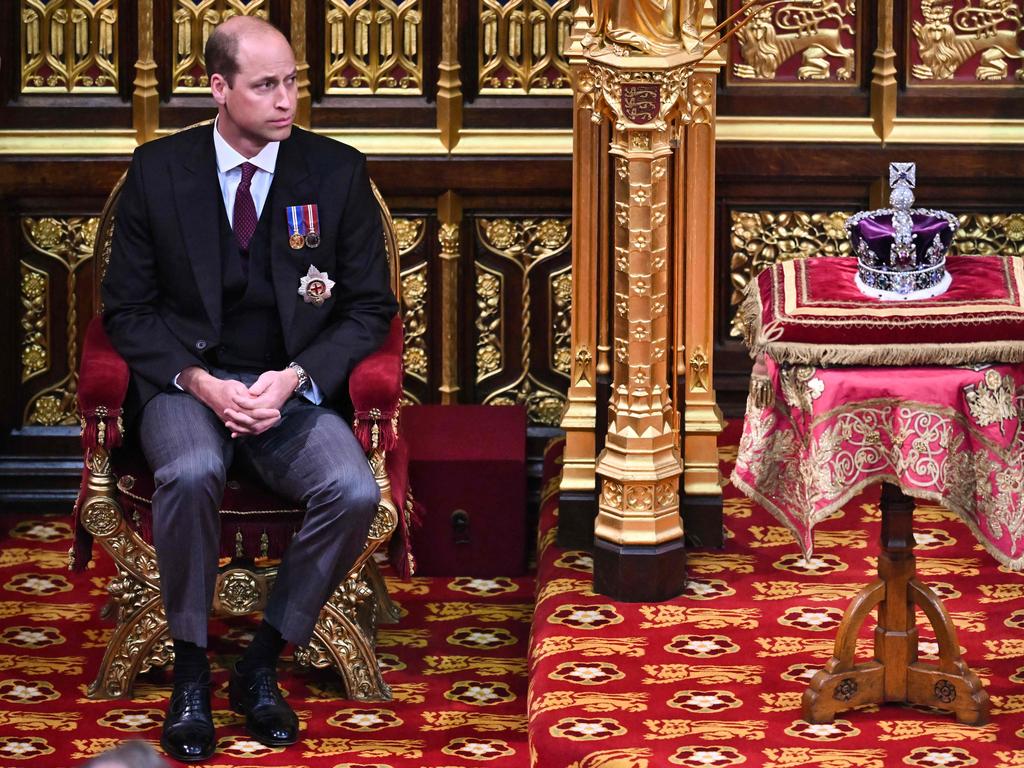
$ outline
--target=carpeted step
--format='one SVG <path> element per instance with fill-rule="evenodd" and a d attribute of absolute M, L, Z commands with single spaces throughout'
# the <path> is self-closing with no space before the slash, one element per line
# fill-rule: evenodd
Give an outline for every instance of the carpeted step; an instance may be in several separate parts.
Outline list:
<path fill-rule="evenodd" d="M 947 601 L 968 663 L 983 677 L 992 700 L 992 723 L 983 727 L 961 726 L 948 714 L 893 705 L 843 713 L 832 725 L 810 725 L 801 719 L 800 698 L 810 678 L 831 654 L 836 628 L 850 599 L 874 578 L 879 524 L 877 486 L 854 499 L 843 512 L 816 528 L 816 556 L 805 562 L 789 532 L 729 486 L 725 490 L 725 551 L 690 551 L 686 595 L 661 604 L 618 603 L 591 592 L 591 559 L 586 552 L 559 549 L 555 544 L 560 444 L 547 451 L 539 540 L 536 606 L 531 634 L 528 711 L 530 764 L 539 768 L 643 768 L 754 766 L 766 768 L 866 768 L 964 766 L 1022 768 L 1024 757 L 1024 576 L 1001 567 L 976 545 L 973 535 L 953 514 L 923 504 L 915 514 L 919 573 Z M 720 449 L 726 477 L 735 458 L 735 445 Z M 870 623 L 860 643 L 861 658 L 871 655 Z M 934 638 L 930 626 L 919 626 L 922 639 Z"/>

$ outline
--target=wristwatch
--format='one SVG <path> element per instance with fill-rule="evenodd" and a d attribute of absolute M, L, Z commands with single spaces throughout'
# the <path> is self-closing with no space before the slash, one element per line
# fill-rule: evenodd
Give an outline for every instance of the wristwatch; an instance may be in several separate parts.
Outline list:
<path fill-rule="evenodd" d="M 292 393 L 299 394 L 303 394 L 311 388 L 311 381 L 308 375 L 301 365 L 295 362 L 290 362 L 287 367 L 296 373 L 298 381 Z"/>

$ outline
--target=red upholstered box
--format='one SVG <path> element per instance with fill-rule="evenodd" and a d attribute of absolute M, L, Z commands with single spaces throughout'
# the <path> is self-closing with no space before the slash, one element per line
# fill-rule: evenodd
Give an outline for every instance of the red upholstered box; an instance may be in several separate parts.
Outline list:
<path fill-rule="evenodd" d="M 514 406 L 406 406 L 401 411 L 401 430 L 409 444 L 409 483 L 416 502 L 422 507 L 422 526 L 413 537 L 413 551 L 417 564 L 416 575 L 520 576 L 525 570 L 526 419 L 525 408 Z"/>

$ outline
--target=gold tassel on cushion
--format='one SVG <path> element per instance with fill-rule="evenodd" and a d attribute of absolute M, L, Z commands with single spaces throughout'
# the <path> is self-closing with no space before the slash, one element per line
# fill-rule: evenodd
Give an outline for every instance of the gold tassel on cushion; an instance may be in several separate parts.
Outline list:
<path fill-rule="evenodd" d="M 750 403 L 759 408 L 769 408 L 773 406 L 775 401 L 773 384 L 770 378 L 763 354 L 757 354 L 751 375 L 749 395 Z"/>
<path fill-rule="evenodd" d="M 774 388 L 770 379 L 766 377 L 756 375 L 751 377 L 749 397 L 752 404 L 759 408 L 771 408 L 774 404 Z"/>

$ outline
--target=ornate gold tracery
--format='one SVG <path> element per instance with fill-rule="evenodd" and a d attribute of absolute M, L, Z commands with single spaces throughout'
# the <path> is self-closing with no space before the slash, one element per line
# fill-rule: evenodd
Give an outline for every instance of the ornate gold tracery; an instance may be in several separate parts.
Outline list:
<path fill-rule="evenodd" d="M 325 93 L 386 93 L 419 94 L 423 93 L 423 12 L 421 0 L 329 0 L 325 20 Z"/>
<path fill-rule="evenodd" d="M 509 263 L 522 275 L 519 364 L 520 372 L 514 381 L 486 395 L 482 401 L 491 404 L 525 404 L 531 424 L 558 425 L 565 401 L 563 394 L 540 380 L 530 369 L 536 353 L 531 342 L 531 325 L 534 312 L 531 280 L 538 269 L 566 252 L 570 244 L 569 220 L 565 218 L 525 219 L 477 219 L 478 239 L 488 251 Z M 503 305 L 504 287 L 508 282 L 501 271 L 478 261 L 475 266 L 477 303 L 476 380 L 478 384 L 499 375 L 510 365 L 504 357 L 514 351 L 506 349 Z M 560 373 L 555 364 L 560 359 L 568 366 L 570 339 L 568 325 L 571 308 L 571 278 L 568 267 L 549 276 L 546 294 L 551 321 L 549 335 L 552 345 L 544 368 Z"/>
<path fill-rule="evenodd" d="M 404 344 L 404 373 L 424 383 L 428 381 L 429 365 L 429 352 L 427 346 L 428 264 L 423 262 L 401 270 L 401 301 L 405 335 Z M 427 221 L 423 218 L 395 218 L 394 223 L 398 244 L 400 258 L 417 248 L 423 240 Z M 418 400 L 406 391 L 405 396 L 413 403 Z"/>
<path fill-rule="evenodd" d="M 739 319 L 736 309 L 742 301 L 748 284 L 764 269 L 778 261 L 804 256 L 849 256 L 852 252 L 844 225 L 851 211 L 816 212 L 798 211 L 734 211 L 730 211 L 731 225 L 730 281 L 732 288 L 730 303 L 732 310 L 730 337 L 741 338 Z"/>
<path fill-rule="evenodd" d="M 20 324 L 22 332 L 21 355 L 22 374 L 21 379 L 22 383 L 49 370 L 50 360 L 49 274 L 23 261 L 20 263 L 21 277 L 21 295 L 22 315 Z"/>
<path fill-rule="evenodd" d="M 116 93 L 119 84 L 117 19 L 118 15 L 118 0 L 22 0 L 19 4 L 19 18 L 21 29 L 21 90 L 25 93 L 64 93 L 83 94 Z"/>
<path fill-rule="evenodd" d="M 78 354 L 77 277 L 81 268 L 91 260 L 99 222 L 99 217 L 49 217 L 37 218 L 25 217 L 21 219 L 23 239 L 32 250 L 59 264 L 58 270 L 66 272 L 65 306 L 67 313 L 65 324 L 66 344 L 66 375 L 57 382 L 31 395 L 24 411 L 23 424 L 48 426 L 77 424 L 76 403 Z M 34 331 L 42 322 L 48 330 L 53 321 L 50 315 L 48 292 L 38 297 L 39 281 L 52 282 L 52 274 L 22 261 L 23 275 L 27 274 L 28 292 L 23 281 L 23 303 L 22 326 L 25 331 L 22 347 L 23 381 L 31 378 L 30 371 L 41 372 L 39 365 L 51 366 L 46 349 L 40 361 L 37 348 L 41 339 Z"/>
<path fill-rule="evenodd" d="M 572 19 L 572 0 L 479 0 L 480 22 L 478 32 L 479 85 L 481 94 L 567 93 L 569 86 L 569 68 L 563 53 L 570 34 Z"/>
<path fill-rule="evenodd" d="M 176 0 L 172 17 L 173 92 L 178 93 L 208 93 L 209 82 L 205 69 L 204 49 L 209 36 L 218 24 L 235 15 L 257 16 L 264 19 L 269 19 L 268 0 Z"/>

